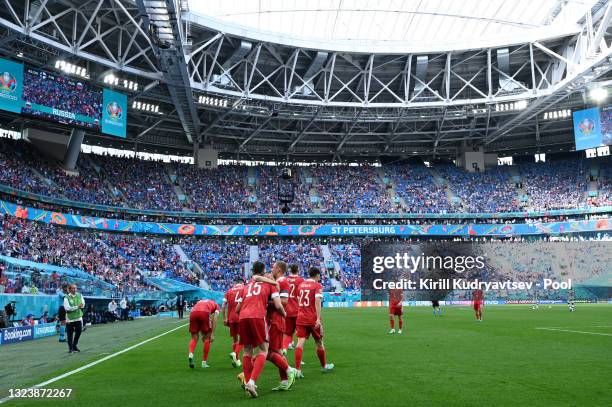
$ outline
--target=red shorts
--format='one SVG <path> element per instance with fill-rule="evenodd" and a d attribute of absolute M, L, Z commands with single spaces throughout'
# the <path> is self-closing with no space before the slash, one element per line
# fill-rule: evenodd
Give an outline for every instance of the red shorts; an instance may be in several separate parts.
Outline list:
<path fill-rule="evenodd" d="M 482 307 L 482 302 L 478 301 L 473 303 L 473 308 L 475 311 L 479 311 Z"/>
<path fill-rule="evenodd" d="M 283 344 L 284 334 L 283 329 L 275 324 L 270 325 L 268 333 L 269 337 L 269 350 L 275 350 L 279 351 L 283 348 Z"/>
<path fill-rule="evenodd" d="M 239 322 L 229 322 L 229 326 L 230 336 L 233 337 L 238 336 L 239 334 Z"/>
<path fill-rule="evenodd" d="M 239 320 L 239 328 L 240 344 L 248 346 L 258 346 L 269 340 L 268 329 L 265 318 L 247 318 Z"/>
<path fill-rule="evenodd" d="M 308 339 L 311 334 L 314 340 L 319 340 L 323 338 L 323 329 L 322 325 L 316 328 L 313 324 L 308 326 L 304 325 L 297 325 L 296 329 L 298 338 L 304 338 Z"/>
<path fill-rule="evenodd" d="M 403 308 L 400 304 L 400 306 L 390 306 L 389 311 L 389 313 L 390 315 L 401 316 L 403 315 Z"/>
<path fill-rule="evenodd" d="M 285 329 L 284 331 L 285 335 L 289 336 L 293 336 L 296 330 L 296 326 L 297 316 L 293 316 L 291 317 L 286 317 L 285 320 Z"/>
<path fill-rule="evenodd" d="M 200 311 L 194 311 L 190 313 L 189 320 L 189 332 L 192 334 L 196 334 L 200 332 L 203 334 L 209 333 L 211 327 L 210 320 L 210 315 L 208 312 Z"/>

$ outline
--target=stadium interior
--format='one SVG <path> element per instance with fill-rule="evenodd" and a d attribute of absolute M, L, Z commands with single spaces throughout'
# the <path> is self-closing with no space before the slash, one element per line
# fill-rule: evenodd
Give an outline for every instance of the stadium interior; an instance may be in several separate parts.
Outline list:
<path fill-rule="evenodd" d="M 74 386 L 77 405 L 122 402 L 137 406 L 157 365 L 149 359 L 150 368 L 113 353 L 174 327 L 178 295 L 190 306 L 205 298 L 224 305 L 224 296 L 239 277 L 248 281 L 255 262 L 262 262 L 268 272 L 279 261 L 298 265 L 302 277 L 313 267 L 321 269 L 323 315 L 330 312 L 330 355 L 343 344 L 349 361 L 353 337 L 332 340 L 345 330 L 359 336 L 359 321 L 387 320 L 388 292 L 372 296 L 365 266 L 371 247 L 467 247 L 489 259 L 483 274 L 463 276 L 493 281 L 530 281 L 537 285 L 530 289 L 490 289 L 484 294 L 492 314 L 519 330 L 524 317 L 540 338 L 535 350 L 572 353 L 571 341 L 549 342 L 550 329 L 592 335 L 573 356 L 592 362 L 610 357 L 612 281 L 612 2 L 608 0 L 425 0 L 421 1 L 173 0 L 4 0 L 0 9 L 0 305 L 0 366 L 0 402 L 35 403 L 16 399 L 12 389 L 35 387 L 52 377 L 53 387 Z M 513 383 L 518 394 L 513 402 L 486 392 L 450 397 L 467 382 L 445 384 L 443 392 L 406 390 L 389 378 L 399 398 L 420 405 L 524 404 L 533 396 L 534 405 L 606 405 L 610 386 L 601 381 L 567 391 L 565 399 Z M 76 284 L 85 299 L 83 349 L 89 337 L 99 347 L 68 362 L 54 355 L 41 367 L 15 349 L 55 354 L 60 323 L 58 312 L 67 284 Z M 298 394 L 314 374 L 298 382 L 288 403 L 317 405 L 324 393 L 328 405 L 357 405 L 396 402 L 380 389 L 362 390 L 357 376 L 347 376 L 337 359 L 339 369 L 321 393 Z M 458 324 L 443 329 L 431 324 L 430 301 L 420 292 L 405 292 L 406 321 L 413 309 L 425 336 L 460 336 Z M 63 384 L 57 373 L 98 359 L 111 354 L 115 374 L 124 365 L 136 378 L 130 388 L 96 366 Z M 449 289 L 440 296 L 448 321 L 471 305 L 473 290 Z M 163 357 L 183 360 L 187 328 L 162 338 L 155 352 L 181 346 Z M 163 395 L 149 405 L 198 401 L 153 379 Z M 593 312 L 582 322 L 567 322 L 562 314 L 571 298 Z M 222 405 L 243 402 L 239 397 L 225 401 L 222 393 L 231 391 L 218 378 L 209 399 Z M 592 364 L 578 365 L 575 377 L 560 376 L 558 388 L 577 379 L 586 381 Z M 555 319 L 519 315 L 546 303 Z M 8 335 L 29 326 L 54 327 L 47 333 L 30 332 L 31 338 Z M 428 341 L 418 337 L 404 356 L 408 364 Z M 545 280 L 573 281 L 572 288 L 539 289 Z M 128 301 L 126 317 L 110 310 L 109 301 Z M 450 358 L 449 378 L 471 361 Z M 171 367 L 163 373 L 171 383 L 180 383 L 180 368 Z M 85 392 L 112 382 L 108 395 L 95 397 Z M 203 376 L 186 380 L 206 394 Z M 281 406 L 280 397 L 268 397 L 260 385 L 260 395 Z M 367 369 L 388 369 L 368 359 Z M 562 363 L 536 368 L 566 370 Z M 520 378 L 519 366 L 511 366 L 509 375 Z M 350 396 L 334 388 L 349 383 Z M 227 362 L 226 351 L 210 368 Z M 482 363 L 492 366 L 499 362 L 492 356 Z M 442 354 L 427 362 L 444 364 Z"/>

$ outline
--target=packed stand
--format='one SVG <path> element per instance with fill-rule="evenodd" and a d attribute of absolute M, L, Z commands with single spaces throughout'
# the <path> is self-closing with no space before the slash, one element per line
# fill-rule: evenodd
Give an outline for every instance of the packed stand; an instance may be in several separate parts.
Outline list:
<path fill-rule="evenodd" d="M 212 169 L 200 169 L 192 165 L 184 164 L 176 164 L 176 171 L 177 175 L 181 181 L 184 192 L 193 201 L 193 209 L 198 212 L 211 213 L 247 213 L 255 211 L 255 204 L 249 201 L 249 191 L 246 186 L 247 174 L 247 167 L 239 166 L 222 166 Z"/>
<path fill-rule="evenodd" d="M 256 187 L 254 191 L 256 195 L 258 204 L 257 213 L 280 213 L 282 205 L 279 201 L 279 180 L 281 176 L 280 171 L 282 167 L 261 166 L 256 168 Z M 291 182 L 293 186 L 294 200 L 289 205 L 291 212 L 298 213 L 308 213 L 313 211 L 309 195 L 308 187 L 305 183 L 303 177 L 299 168 L 293 168 Z"/>
<path fill-rule="evenodd" d="M 463 204 L 463 211 L 471 213 L 484 212 L 488 213 L 493 212 L 512 212 L 521 210 L 518 200 L 518 192 L 515 184 L 511 183 L 508 172 L 502 167 L 494 167 L 484 172 L 466 172 L 454 166 L 448 165 L 435 168 L 446 180 L 450 187 L 453 194 L 461 199 Z"/>
<path fill-rule="evenodd" d="M 191 244 L 187 243 L 182 244 L 181 246 L 190 259 L 198 263 L 203 271 L 203 277 L 209 284 L 212 290 L 219 291 L 226 291 L 233 283 L 234 278 L 239 277 L 244 277 L 244 266 L 249 260 L 249 247 L 245 242 L 228 240 L 226 241 L 195 241 Z"/>
<path fill-rule="evenodd" d="M 369 166 L 319 166 L 309 168 L 314 178 L 322 212 L 331 213 L 396 213 L 401 211 L 399 205 L 393 202 L 373 167 Z"/>
<path fill-rule="evenodd" d="M 404 201 L 407 207 L 407 212 L 414 213 L 447 213 L 451 211 L 451 206 L 446 196 L 446 192 L 444 187 L 436 185 L 432 175 L 428 168 L 424 166 L 394 166 L 385 166 L 385 175 L 394 182 L 396 194 Z"/>
<path fill-rule="evenodd" d="M 333 259 L 340 267 L 340 272 L 339 279 L 345 290 L 360 290 L 361 278 L 361 256 L 359 244 L 349 243 L 344 244 L 328 244 Z"/>
<path fill-rule="evenodd" d="M 131 208 L 176 211 L 181 211 L 182 207 L 166 173 L 162 162 L 146 161 L 133 158 L 118 158 L 109 156 L 91 155 L 94 162 L 102 168 L 111 184 L 117 189 L 127 206 Z"/>
<path fill-rule="evenodd" d="M 587 176 L 584 163 L 580 160 L 563 160 L 544 163 L 536 163 L 522 164 L 519 168 L 525 191 L 529 197 L 529 205 L 532 210 L 548 210 L 581 208 L 587 205 L 586 195 L 587 185 Z"/>

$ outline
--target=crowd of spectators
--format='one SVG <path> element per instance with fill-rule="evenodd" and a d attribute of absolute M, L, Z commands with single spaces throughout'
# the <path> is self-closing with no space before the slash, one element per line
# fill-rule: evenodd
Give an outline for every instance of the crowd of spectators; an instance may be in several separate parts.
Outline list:
<path fill-rule="evenodd" d="M 155 209 L 173 211 L 182 211 L 182 206 L 166 172 L 163 163 L 132 158 L 118 158 L 109 156 L 91 155 L 94 162 L 102 168 L 107 178 L 122 198 L 126 206 L 139 209 Z"/>
<path fill-rule="evenodd" d="M 194 210 L 199 212 L 214 213 L 247 213 L 255 211 L 255 204 L 249 200 L 249 190 L 247 186 L 247 167 L 241 166 L 222 166 L 212 169 L 199 169 L 193 165 L 183 164 L 176 164 L 175 168 L 178 177 L 181 181 L 184 192 L 190 199 Z"/>
<path fill-rule="evenodd" d="M 400 212 L 400 205 L 393 202 L 384 185 L 373 167 L 365 165 L 356 167 L 340 165 L 341 166 L 318 166 L 310 168 L 312 174 L 319 199 L 319 207 L 322 212 L 331 213 L 395 213 Z"/>
<path fill-rule="evenodd" d="M 447 213 L 451 211 L 451 204 L 447 198 L 445 188 L 435 183 L 432 174 L 426 166 L 407 166 L 391 165 L 384 167 L 385 174 L 395 185 L 395 189 L 397 196 L 404 200 L 406 207 L 406 211 L 412 213 Z"/>
<path fill-rule="evenodd" d="M 520 175 L 526 192 L 529 197 L 529 207 L 533 210 L 571 209 L 587 206 L 587 173 L 585 163 L 581 160 L 568 160 L 552 161 L 545 163 L 530 163 L 519 166 Z"/>
<path fill-rule="evenodd" d="M 245 267 L 249 260 L 249 246 L 242 241 L 218 240 L 220 241 L 206 241 L 184 242 L 181 246 L 190 259 L 199 264 L 203 273 L 203 277 L 209 284 L 212 290 L 219 291 L 226 291 L 233 283 L 234 278 L 239 277 L 244 277 Z"/>
<path fill-rule="evenodd" d="M 498 212 L 578 208 L 590 205 L 604 205 L 611 200 L 610 164 L 602 163 L 598 181 L 599 195 L 596 199 L 587 197 L 588 172 L 586 163 L 578 158 L 543 163 L 520 163 L 512 173 L 508 166 L 496 166 L 481 172 L 467 172 L 451 165 L 440 165 L 430 169 L 421 165 L 388 165 L 378 169 L 372 166 L 319 165 L 306 168 L 293 166 L 294 201 L 289 205 L 293 213 L 340 213 L 367 214 L 408 212 L 413 213 Z M 185 210 L 208 213 L 278 213 L 283 208 L 278 199 L 280 166 L 257 166 L 250 172 L 248 166 L 222 165 L 215 169 L 200 169 L 188 164 L 168 164 L 131 158 L 94 155 L 80 157 L 75 175 L 68 175 L 57 163 L 45 158 L 30 143 L 5 139 L 0 142 L 0 184 L 53 197 L 98 204 L 144 209 L 180 211 Z M 186 199 L 180 202 L 175 186 L 183 188 Z M 166 166 L 172 166 L 176 172 L 176 178 L 170 176 Z M 447 197 L 447 188 L 458 198 L 457 202 Z M 436 182 L 433 172 L 438 172 L 444 181 Z M 396 201 L 388 189 L 395 186 Z M 319 200 L 311 199 L 310 189 Z"/>
<path fill-rule="evenodd" d="M 484 172 L 467 172 L 462 170 L 457 167 L 449 165 L 437 167 L 437 171 L 445 178 L 454 195 L 461 199 L 463 206 L 462 212 L 478 213 L 479 212 L 512 212 L 521 210 L 518 200 L 518 191 L 515 184 L 511 182 L 507 168 L 509 167 L 494 167 Z"/>

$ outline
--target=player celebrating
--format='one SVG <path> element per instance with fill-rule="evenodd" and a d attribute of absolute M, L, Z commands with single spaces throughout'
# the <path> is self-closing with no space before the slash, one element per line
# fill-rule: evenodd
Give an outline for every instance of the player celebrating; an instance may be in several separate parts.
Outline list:
<path fill-rule="evenodd" d="M 274 303 L 274 306 L 284 318 L 285 312 L 281 302 L 278 289 L 272 285 L 251 280 L 243 288 L 236 311 L 239 315 L 239 332 L 240 342 L 244 347 L 242 364 L 245 383 L 244 388 L 253 398 L 258 397 L 256 382 L 264 367 L 268 352 L 268 333 L 266 323 L 266 310 L 270 297 Z M 253 276 L 263 276 L 265 269 L 263 262 L 256 261 L 252 267 Z M 253 359 L 253 348 L 258 348 L 257 356 Z"/>
<path fill-rule="evenodd" d="M 285 334 L 283 346 L 283 352 L 285 355 L 288 349 L 293 349 L 293 336 L 295 332 L 298 312 L 298 300 L 297 302 L 298 286 L 305 280 L 299 276 L 299 268 L 297 264 L 293 264 L 289 266 L 290 275 L 285 277 L 289 287 L 286 309 L 287 316 L 285 319 Z"/>
<path fill-rule="evenodd" d="M 477 321 L 482 322 L 482 310 L 484 299 L 484 295 L 482 290 L 478 289 L 472 292 L 472 299 L 473 307 Z"/>
<path fill-rule="evenodd" d="M 239 355 L 242 347 L 239 342 L 239 336 L 238 332 L 239 328 L 239 318 L 236 312 L 236 307 L 239 301 L 244 286 L 242 277 L 236 277 L 234 280 L 234 286 L 229 289 L 225 294 L 221 311 L 224 323 L 224 325 L 229 327 L 230 335 L 232 338 L 232 352 L 229 354 L 233 368 L 242 366 Z"/>
<path fill-rule="evenodd" d="M 296 374 L 295 370 L 288 365 L 287 361 L 282 354 L 285 328 L 285 318 L 276 308 L 273 304 L 268 304 L 268 318 L 269 346 L 268 359 L 278 368 L 281 381 L 278 387 L 271 389 L 275 391 L 289 391 L 295 380 Z M 271 276 L 278 285 L 279 291 L 279 296 L 284 308 L 288 300 L 289 286 L 288 282 L 284 277 L 288 265 L 282 261 L 278 261 L 273 264 Z M 261 278 L 257 276 L 256 279 Z"/>
<path fill-rule="evenodd" d="M 326 353 L 323 342 L 323 327 L 321 323 L 321 314 L 323 291 L 323 287 L 320 282 L 321 274 L 319 269 L 315 267 L 311 267 L 308 273 L 310 278 L 302 282 L 298 288 L 298 316 L 296 321 L 298 342 L 295 351 L 295 366 L 298 370 L 297 377 L 303 377 L 301 370 L 301 363 L 304 345 L 305 341 L 312 335 L 317 347 L 316 351 L 321 365 L 321 371 L 324 373 L 331 371 L 334 367 L 334 363 L 326 363 Z"/>
<path fill-rule="evenodd" d="M 203 348 L 203 353 L 202 368 L 208 368 L 207 360 L 211 344 L 214 340 L 214 332 L 216 328 L 219 312 L 219 305 L 215 302 L 211 300 L 199 300 L 191 311 L 189 321 L 189 330 L 191 334 L 191 338 L 189 346 L 189 367 L 194 369 L 194 352 L 198 339 L 199 334 L 202 334 Z"/>
<path fill-rule="evenodd" d="M 403 321 L 402 317 L 403 313 L 402 303 L 403 299 L 403 294 L 402 290 L 398 289 L 392 289 L 389 293 L 389 312 L 390 324 L 391 328 L 389 334 L 395 334 L 395 316 L 397 316 L 398 322 L 398 329 L 397 333 L 402 335 Z"/>

